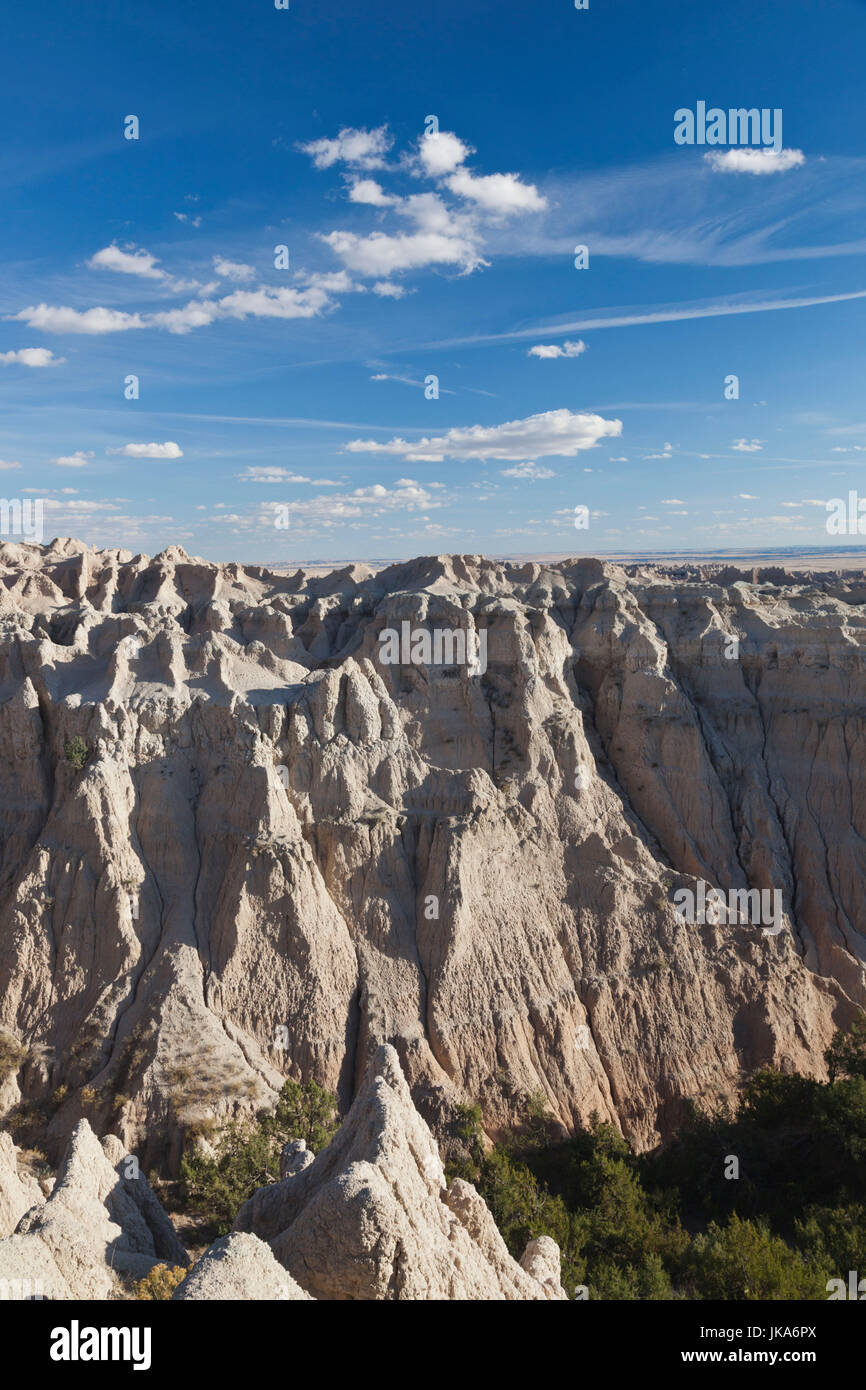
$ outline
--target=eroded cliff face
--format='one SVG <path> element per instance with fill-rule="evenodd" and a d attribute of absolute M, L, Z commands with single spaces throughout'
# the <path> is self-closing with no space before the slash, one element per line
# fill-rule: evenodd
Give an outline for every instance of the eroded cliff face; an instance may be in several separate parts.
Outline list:
<path fill-rule="evenodd" d="M 320 578 L 197 561 L 175 548 L 153 558 L 65 543 L 0 548 L 0 1030 L 28 1052 L 0 1089 L 0 1114 L 23 1102 L 46 1121 L 57 1150 L 83 1115 L 152 1162 L 177 1159 L 178 1135 L 191 1120 L 273 1101 L 284 1076 L 318 1080 L 349 1104 L 375 1046 L 392 1042 L 423 1114 L 436 1121 L 459 1101 L 480 1100 L 490 1132 L 511 1125 L 537 1093 L 565 1129 L 598 1113 L 647 1146 L 678 1122 L 684 1097 L 730 1097 L 746 1073 L 764 1062 L 821 1075 L 823 1047 L 866 1001 L 864 729 L 866 586 L 862 577 L 689 569 L 665 572 L 586 561 L 516 568 L 474 556 L 426 557 L 376 573 L 357 566 Z M 674 909 L 675 894 L 701 880 L 720 889 L 779 889 L 786 915 L 775 936 L 753 923 L 685 923 Z M 487 667 L 383 662 L 381 631 L 484 631 Z M 73 739 L 87 745 L 85 766 L 76 767 Z"/>

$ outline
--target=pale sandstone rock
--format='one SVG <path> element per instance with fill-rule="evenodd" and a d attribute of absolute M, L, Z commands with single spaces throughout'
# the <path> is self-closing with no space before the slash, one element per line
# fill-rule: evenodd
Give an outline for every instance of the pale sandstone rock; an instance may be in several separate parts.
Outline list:
<path fill-rule="evenodd" d="M 169 1220 L 142 1173 L 137 1177 L 123 1176 L 127 1157 L 117 1137 L 108 1135 L 101 1145 L 84 1119 L 76 1127 L 50 1196 L 20 1219 L 13 1235 L 0 1241 L 0 1282 L 41 1281 L 43 1297 L 54 1299 L 107 1299 L 118 1290 L 117 1273 L 141 1277 L 157 1264 L 186 1265 L 189 1260 Z"/>
<path fill-rule="evenodd" d="M 561 1277 L 561 1264 L 559 1247 L 550 1237 L 542 1236 L 529 1241 L 520 1260 L 520 1265 L 532 1278 L 553 1291 L 551 1296 L 558 1297 Z"/>
<path fill-rule="evenodd" d="M 277 1261 L 268 1245 L 251 1234 L 233 1232 L 213 1243 L 171 1295 L 173 1300 L 186 1301 L 225 1300 L 280 1301 L 310 1301 L 310 1295 L 300 1288 Z"/>
<path fill-rule="evenodd" d="M 524 1269 L 510 1255 L 482 1198 L 470 1184 L 457 1179 L 448 1190 L 439 1154 L 429 1129 L 416 1111 L 395 1050 L 386 1045 L 377 1050 L 365 1080 L 338 1134 L 305 1170 L 257 1192 L 241 1209 L 234 1227 L 267 1239 L 277 1258 L 300 1285 L 318 1299 L 387 1300 L 533 1300 L 566 1298 L 558 1279 L 558 1248 L 549 1240 Z"/>
<path fill-rule="evenodd" d="M 11 1234 L 21 1218 L 32 1207 L 44 1200 L 43 1192 L 35 1178 L 19 1167 L 16 1147 L 9 1134 L 0 1131 L 0 1237 Z"/>
<path fill-rule="evenodd" d="M 284 1179 L 301 1172 L 313 1162 L 315 1155 L 307 1149 L 306 1142 L 300 1138 L 288 1142 L 283 1146 L 280 1157 L 279 1172 L 280 1179 Z"/>
<path fill-rule="evenodd" d="M 334 1088 L 347 1109 L 372 1048 L 392 1041 L 425 1115 L 445 1120 L 458 1102 L 480 1100 L 489 1133 L 511 1127 L 539 1091 L 563 1131 L 597 1113 L 645 1148 L 677 1126 L 685 1099 L 732 1099 L 746 1074 L 763 1063 L 823 1076 L 823 1048 L 866 1002 L 866 791 L 859 775 L 866 696 L 866 585 L 863 576 L 688 566 L 669 571 L 581 560 L 510 566 L 478 556 L 424 557 L 377 572 L 355 565 L 325 576 L 202 562 L 172 546 L 155 559 L 59 539 L 48 546 L 0 544 L 0 1025 L 37 1056 L 4 1084 L 0 1103 L 47 1102 L 59 1086 L 69 1088 L 46 1136 L 54 1160 L 85 1110 L 150 1164 L 178 1157 L 183 1125 L 210 1115 L 222 1119 L 272 1103 L 286 1074 Z M 723 888 L 780 888 L 786 928 L 772 939 L 754 927 L 684 926 L 673 913 L 672 892 L 701 878 Z M 460 668 L 381 665 L 378 633 L 405 620 L 414 626 L 486 628 L 489 668 L 481 679 Z M 90 749 L 83 772 L 64 760 L 64 743 L 78 735 Z M 725 659 L 725 639 L 739 637 L 739 660 Z"/>

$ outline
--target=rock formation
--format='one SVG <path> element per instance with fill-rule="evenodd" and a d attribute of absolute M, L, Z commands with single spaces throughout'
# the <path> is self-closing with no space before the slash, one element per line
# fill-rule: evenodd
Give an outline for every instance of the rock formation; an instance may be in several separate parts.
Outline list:
<path fill-rule="evenodd" d="M 11 1138 L 7 1133 L 0 1131 L 0 1238 L 12 1233 L 22 1216 L 32 1207 L 44 1201 L 44 1195 L 38 1182 L 19 1163 L 18 1152 Z"/>
<path fill-rule="evenodd" d="M 172 1301 L 236 1301 L 309 1300 L 311 1296 L 302 1290 L 279 1264 L 267 1244 L 252 1235 L 234 1232 L 214 1242 L 172 1294 Z"/>
<path fill-rule="evenodd" d="M 857 771 L 864 747 L 866 585 L 863 576 L 684 567 L 668 572 L 588 560 L 516 567 L 472 556 L 426 557 L 374 573 L 356 565 L 319 578 L 195 560 L 175 546 L 153 558 L 63 542 L 0 548 L 0 1027 L 27 1051 L 0 1091 L 7 1126 L 38 1116 L 53 1160 L 83 1115 L 151 1163 L 177 1161 L 182 1130 L 205 1115 L 225 1116 L 272 1102 L 287 1074 L 336 1089 L 345 1112 L 377 1045 L 392 1042 L 423 1114 L 444 1125 L 457 1102 L 480 1101 L 489 1134 L 513 1126 L 535 1096 L 564 1130 L 598 1113 L 645 1147 L 677 1125 L 685 1098 L 730 1098 L 750 1069 L 766 1063 L 820 1074 L 824 1046 L 864 1003 L 866 799 Z M 784 929 L 772 937 L 753 925 L 686 924 L 674 911 L 674 894 L 697 884 L 781 891 Z M 487 666 L 383 663 L 381 631 L 485 632 Z"/>
<path fill-rule="evenodd" d="M 566 1298 L 559 1281 L 559 1250 L 551 1239 L 531 1241 L 520 1265 L 511 1257 L 483 1199 L 471 1184 L 456 1178 L 448 1188 L 439 1153 L 429 1129 L 415 1109 L 394 1047 L 382 1046 L 378 1052 L 338 1134 L 308 1167 L 258 1191 L 241 1209 L 234 1227 L 266 1239 L 280 1264 L 315 1298 L 334 1300 L 537 1300 Z"/>
<path fill-rule="evenodd" d="M 143 1277 L 158 1263 L 185 1265 L 189 1261 L 172 1225 L 147 1182 L 116 1137 L 109 1135 L 99 1144 L 86 1120 L 75 1127 L 65 1159 L 48 1200 L 33 1206 L 20 1218 L 13 1234 L 0 1241 L 0 1282 L 7 1297 L 61 1299 L 107 1299 L 118 1291 L 117 1274 Z"/>

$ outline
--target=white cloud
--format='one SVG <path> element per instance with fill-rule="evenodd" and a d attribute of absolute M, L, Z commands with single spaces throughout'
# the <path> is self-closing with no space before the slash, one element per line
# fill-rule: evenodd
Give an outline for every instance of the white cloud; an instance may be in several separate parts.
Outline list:
<path fill-rule="evenodd" d="M 756 495 L 741 493 L 736 495 L 736 497 L 742 500 L 760 500 Z"/>
<path fill-rule="evenodd" d="M 168 441 L 164 443 L 130 443 L 119 449 L 108 450 L 108 452 L 132 458 L 167 459 L 175 459 L 183 457 L 183 452 L 175 442 Z"/>
<path fill-rule="evenodd" d="M 103 334 L 145 328 L 145 320 L 137 313 L 130 314 L 122 311 L 101 307 L 95 307 L 85 311 L 79 311 L 67 306 L 52 306 L 42 303 L 24 309 L 8 318 L 27 323 L 29 327 L 52 333 Z"/>
<path fill-rule="evenodd" d="M 532 184 L 523 184 L 517 174 L 476 175 L 464 168 L 459 168 L 447 180 L 448 188 L 457 196 L 473 201 L 484 211 L 496 215 L 508 215 L 516 213 L 538 212 L 547 208 L 547 201 Z"/>
<path fill-rule="evenodd" d="M 666 306 L 653 309 L 649 312 L 622 314 L 606 311 L 603 317 L 584 317 L 567 323 L 559 322 L 494 334 L 482 334 L 439 340 L 436 347 L 450 347 L 492 342 L 506 342 L 568 332 L 580 332 L 604 328 L 630 327 L 635 325 L 676 322 L 713 317 L 779 311 L 866 298 L 866 289 L 841 294 L 735 303 L 728 299 L 693 301 L 677 306 Z"/>
<path fill-rule="evenodd" d="M 586 344 L 581 340 L 575 341 L 566 341 L 561 345 L 536 345 L 528 350 L 528 355 L 543 359 L 572 358 L 581 355 L 586 349 Z"/>
<path fill-rule="evenodd" d="M 315 272 L 307 274 L 303 277 L 304 284 L 310 288 L 320 290 L 327 294 L 345 292 L 364 292 L 364 287 L 353 281 L 345 270 L 325 272 Z"/>
<path fill-rule="evenodd" d="M 284 502 L 268 501 L 259 503 L 258 524 L 272 525 L 272 513 L 279 506 L 286 506 L 293 517 L 325 527 L 331 527 L 338 523 L 364 517 L 372 519 L 398 511 L 427 512 L 445 505 L 446 498 L 435 495 L 445 487 L 439 483 L 430 483 L 424 486 L 412 479 L 400 479 L 392 489 L 379 483 L 357 488 L 348 493 L 323 495 L 305 500 Z M 215 522 L 238 521 L 237 517 L 225 515 L 211 518 Z M 256 518 L 247 520 L 247 525 L 255 524 Z"/>
<path fill-rule="evenodd" d="M 326 290 L 314 285 L 300 290 L 291 287 L 277 288 L 261 286 L 255 290 L 238 290 L 219 301 L 219 314 L 240 318 L 248 316 L 283 319 L 306 318 L 317 315 L 328 304 L 328 294 Z"/>
<path fill-rule="evenodd" d="M 95 253 L 86 264 L 92 269 L 101 269 L 153 279 L 162 280 L 166 278 L 166 272 L 158 266 L 158 259 L 144 249 L 125 251 L 113 244 Z"/>
<path fill-rule="evenodd" d="M 103 512 L 115 512 L 120 510 L 115 502 L 80 499 L 75 501 L 62 501 L 46 497 L 45 502 L 46 508 L 58 511 L 63 511 L 73 514 L 102 511 Z"/>
<path fill-rule="evenodd" d="M 452 429 L 437 437 L 425 437 L 412 444 L 398 437 L 388 442 L 356 440 L 347 444 L 347 451 L 392 454 L 414 461 L 440 461 L 445 458 L 492 458 L 521 461 L 530 456 L 540 457 L 549 456 L 573 457 L 581 450 L 592 448 L 604 437 L 621 435 L 622 421 L 606 420 L 595 414 L 574 413 L 563 408 L 494 426 L 476 426 Z"/>
<path fill-rule="evenodd" d="M 459 214 L 449 207 L 437 193 L 430 191 L 419 194 L 414 194 L 400 201 L 397 210 L 400 215 L 412 218 L 419 232 L 439 233 L 451 237 L 471 236 L 474 231 L 471 221 L 465 213 Z"/>
<path fill-rule="evenodd" d="M 360 290 L 344 271 L 310 274 L 304 287 L 280 287 L 261 286 L 255 289 L 238 289 L 219 299 L 195 299 L 182 306 L 145 315 L 127 313 L 100 307 L 81 312 L 68 307 L 56 307 L 43 304 L 25 309 L 10 317 L 46 332 L 99 334 L 151 327 L 163 328 L 172 333 L 184 334 L 222 318 L 254 317 L 288 319 L 313 317 L 333 305 L 332 292 Z"/>
<path fill-rule="evenodd" d="M 772 149 L 740 147 L 728 149 L 724 153 L 716 152 L 705 154 L 704 158 L 716 172 L 729 173 L 746 173 L 760 175 L 784 172 L 804 164 L 806 158 L 800 149 L 784 149 L 778 152 Z"/>
<path fill-rule="evenodd" d="M 387 207 L 396 203 L 400 200 L 394 195 L 387 194 L 377 181 L 370 179 L 356 179 L 350 184 L 348 196 L 351 202 L 379 207 Z"/>
<path fill-rule="evenodd" d="M 386 278 L 396 272 L 437 264 L 458 265 L 464 273 L 468 273 L 484 263 L 472 241 L 465 238 L 431 233 L 401 234 L 394 236 L 376 232 L 364 237 L 345 231 L 334 231 L 321 237 L 352 272 L 363 276 Z"/>
<path fill-rule="evenodd" d="M 251 317 L 281 319 L 312 318 L 331 305 L 330 289 L 356 289 L 342 271 L 334 274 L 310 278 L 310 283 L 305 288 L 260 286 L 253 290 L 237 290 L 218 300 L 195 300 L 180 308 L 160 312 L 150 316 L 149 322 L 176 334 L 184 334 L 195 328 L 205 326 L 220 318 L 242 318 Z"/>
<path fill-rule="evenodd" d="M 201 217 L 190 218 L 187 213 L 179 212 L 172 213 L 179 222 L 189 222 L 194 227 L 198 228 L 201 224 Z"/>
<path fill-rule="evenodd" d="M 661 505 L 671 505 L 680 506 L 684 505 L 683 499 L 661 499 Z"/>
<path fill-rule="evenodd" d="M 542 466 L 540 468 L 535 462 L 525 462 L 506 469 L 500 470 L 502 476 L 533 480 L 548 479 L 556 476 L 553 470 Z"/>
<path fill-rule="evenodd" d="M 22 467 L 21 462 L 0 460 L 0 471 L 8 471 L 20 469 Z"/>
<path fill-rule="evenodd" d="M 425 173 L 434 178 L 440 178 L 455 171 L 474 150 L 452 132 L 440 131 L 436 133 L 425 132 L 419 143 L 418 159 Z"/>
<path fill-rule="evenodd" d="M 223 278 L 238 282 L 246 282 L 255 277 L 255 271 L 253 267 L 243 263 L 236 263 L 216 255 L 213 258 L 213 265 L 217 275 Z"/>
<path fill-rule="evenodd" d="M 307 484 L 330 487 L 339 485 L 336 481 L 327 479 L 313 479 L 306 476 L 294 474 L 290 470 L 277 466 L 248 466 L 242 474 L 236 475 L 240 480 L 268 484 L 284 482 L 299 484 Z"/>
<path fill-rule="evenodd" d="M 748 440 L 743 438 L 734 441 L 731 447 L 734 451 L 743 452 L 756 452 L 761 451 L 765 442 L 757 439 Z"/>
<path fill-rule="evenodd" d="M 51 350 L 43 348 L 25 348 L 0 353 L 0 364 L 7 365 L 16 363 L 34 368 L 53 366 L 66 361 L 66 358 L 56 358 Z"/>
<path fill-rule="evenodd" d="M 44 497 L 64 495 L 77 495 L 78 489 L 67 487 L 60 489 L 47 489 L 43 487 L 25 487 L 20 490 L 25 493 L 40 494 Z"/>
<path fill-rule="evenodd" d="M 195 300 L 189 302 L 186 306 L 159 312 L 151 316 L 149 322 L 176 334 L 184 334 L 195 328 L 209 325 L 219 314 L 218 305 L 212 300 Z"/>
<path fill-rule="evenodd" d="M 373 130 L 348 128 L 341 129 L 336 138 L 325 138 L 300 145 L 300 149 L 312 158 L 315 167 L 322 169 L 330 167 L 339 161 L 357 168 L 367 170 L 384 167 L 385 158 L 393 143 L 386 124 Z"/>
<path fill-rule="evenodd" d="M 69 455 L 56 457 L 50 461 L 56 465 L 63 467 L 78 468 L 87 466 L 93 455 L 92 451 L 88 452 L 78 450 Z"/>
<path fill-rule="evenodd" d="M 392 283 L 388 281 L 378 281 L 372 285 L 373 293 L 381 297 L 397 299 L 402 298 L 406 292 L 405 288 L 401 285 Z"/>
<path fill-rule="evenodd" d="M 425 380 L 417 379 L 401 374 L 392 374 L 382 372 L 371 375 L 370 381 L 389 381 L 407 385 L 417 389 L 423 389 L 427 384 Z M 439 388 L 440 394 L 444 394 L 453 395 L 457 393 L 453 390 L 440 386 Z"/>

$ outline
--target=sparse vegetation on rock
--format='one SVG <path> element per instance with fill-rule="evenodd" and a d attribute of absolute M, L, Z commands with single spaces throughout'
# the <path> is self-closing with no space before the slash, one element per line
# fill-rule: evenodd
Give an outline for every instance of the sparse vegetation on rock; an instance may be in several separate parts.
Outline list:
<path fill-rule="evenodd" d="M 88 754 L 88 750 L 85 741 L 77 735 L 64 743 L 64 757 L 67 763 L 76 770 L 83 770 Z"/>
<path fill-rule="evenodd" d="M 336 1097 L 311 1081 L 301 1085 L 288 1078 L 282 1087 L 276 1109 L 271 1113 L 263 1112 L 253 1121 L 235 1120 L 209 1136 L 203 1146 L 195 1136 L 190 1142 L 182 1160 L 180 1190 L 177 1200 L 180 1206 L 204 1219 L 207 1228 L 216 1235 L 224 1235 L 229 1231 L 240 1207 L 260 1187 L 279 1178 L 281 1149 L 290 1139 L 302 1139 L 313 1154 L 326 1146 L 336 1129 Z"/>

